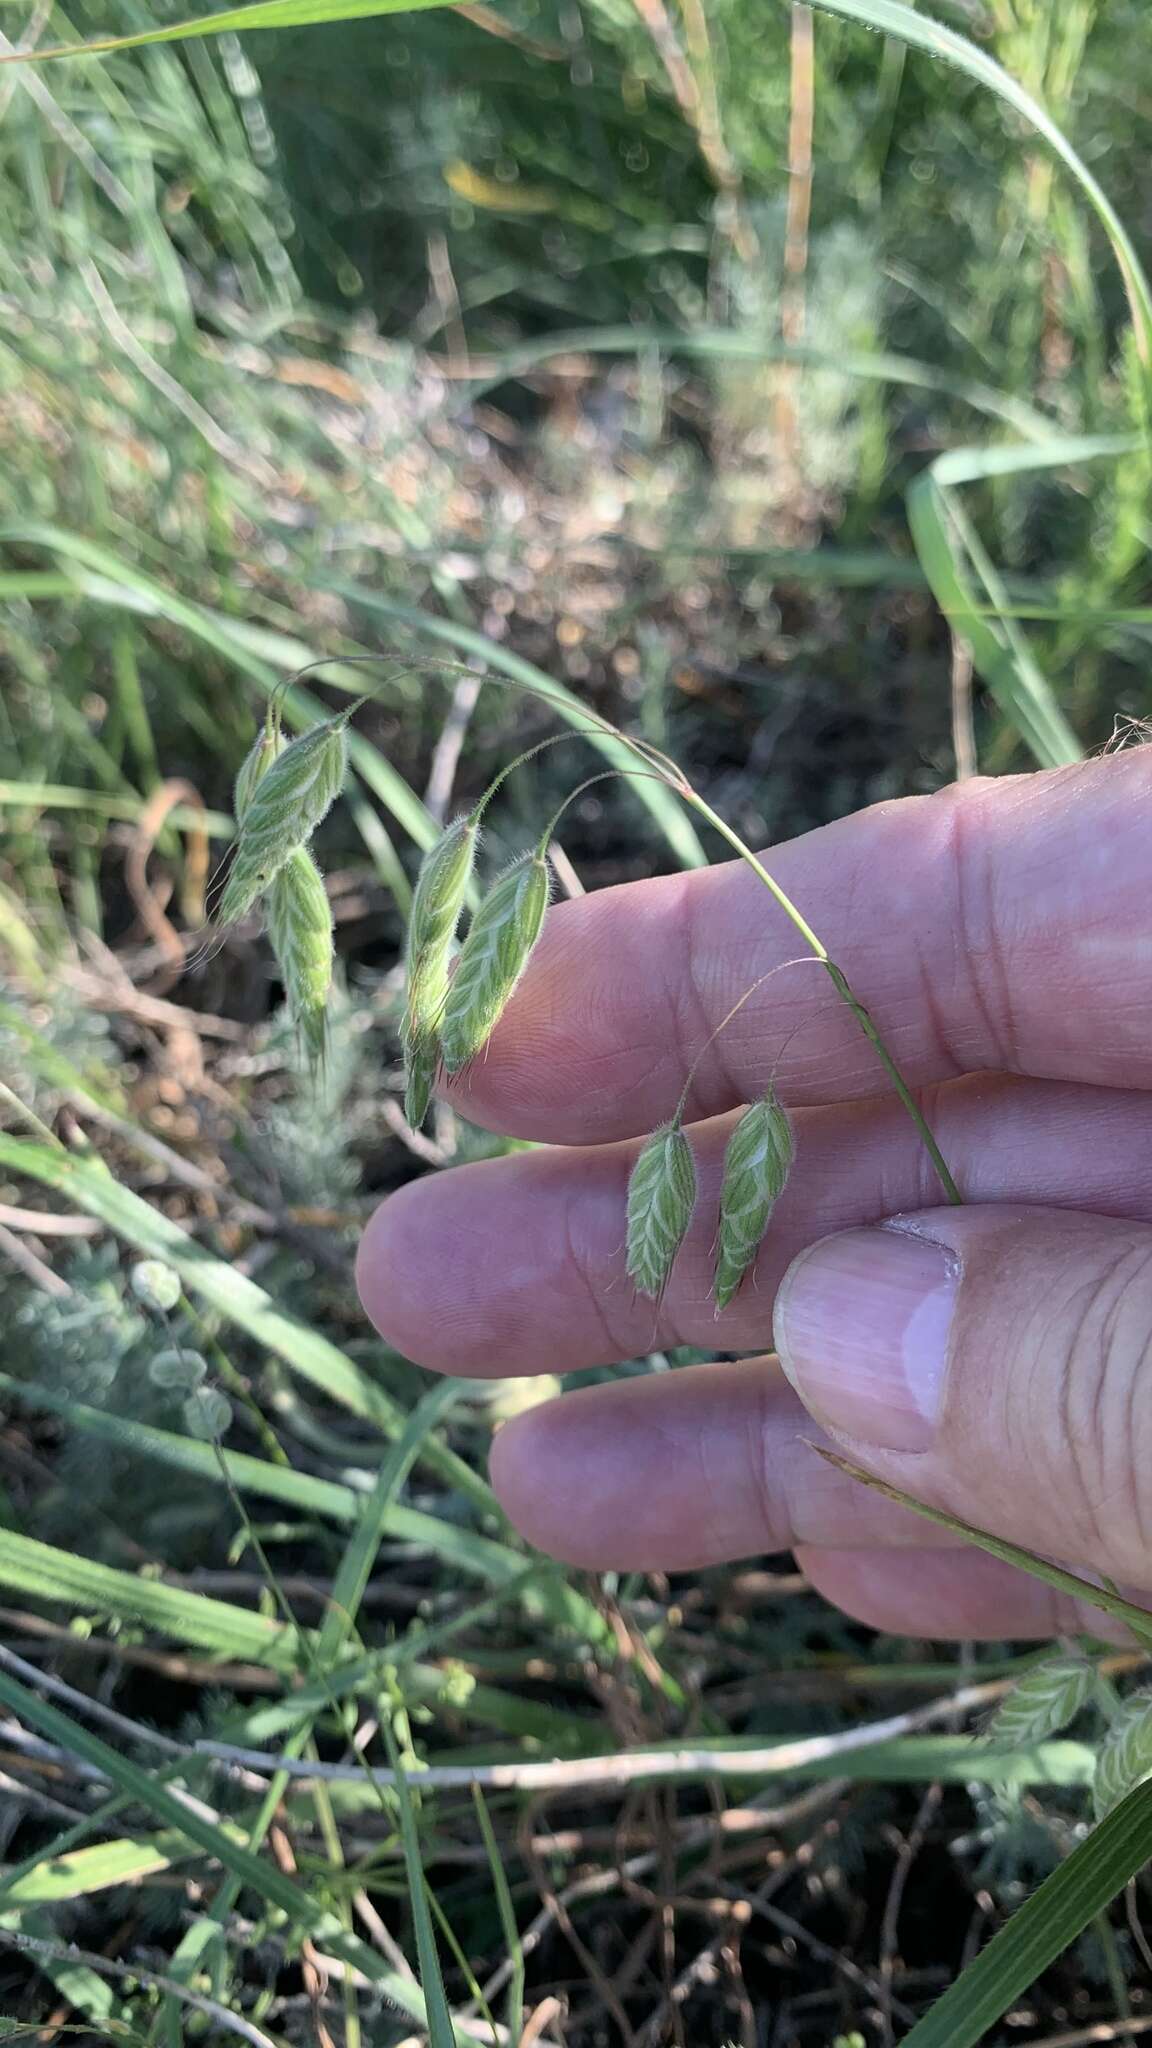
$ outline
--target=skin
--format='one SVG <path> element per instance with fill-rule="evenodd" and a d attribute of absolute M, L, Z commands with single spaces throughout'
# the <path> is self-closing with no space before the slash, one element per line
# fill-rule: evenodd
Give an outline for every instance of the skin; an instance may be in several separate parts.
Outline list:
<path fill-rule="evenodd" d="M 625 886 L 552 908 L 531 965 L 484 1056 L 451 1091 L 470 1120 L 549 1148 L 430 1176 L 389 1198 L 367 1228 L 357 1269 L 365 1309 L 389 1343 L 432 1370 L 480 1377 L 578 1371 L 680 1343 L 748 1357 L 579 1391 L 520 1415 L 496 1436 L 492 1479 L 507 1511 L 533 1544 L 581 1567 L 681 1570 L 789 1547 L 830 1599 L 877 1628 L 933 1637 L 1022 1637 L 1106 1624 L 1027 1576 L 967 1548 L 824 1465 L 811 1446 L 823 1440 L 917 1497 L 1089 1575 L 1103 1573 L 1152 1606 L 1152 756 L 1141 749 L 1088 764 L 888 803 L 776 849 L 765 859 L 848 974 L 920 1099 L 968 1205 L 947 1211 L 923 1148 L 854 1022 L 814 964 L 785 967 L 762 985 L 700 1063 L 688 1123 L 701 1186 L 695 1220 L 659 1307 L 636 1297 L 623 1272 L 623 1195 L 638 1143 L 671 1112 L 688 1068 L 712 1029 L 751 982 L 797 954 L 794 932 L 742 863 Z M 888 1252 L 895 1231 L 942 1247 L 957 1289 L 936 1418 L 924 1442 L 853 1403 L 829 1360 L 811 1356 L 812 1307 L 825 1316 L 813 1246 L 847 1231 L 859 1274 Z M 773 1078 L 796 1118 L 797 1161 L 753 1274 L 719 1323 L 709 1296 L 720 1162 L 735 1115 Z M 774 1338 L 804 1399 L 770 1355 Z"/>

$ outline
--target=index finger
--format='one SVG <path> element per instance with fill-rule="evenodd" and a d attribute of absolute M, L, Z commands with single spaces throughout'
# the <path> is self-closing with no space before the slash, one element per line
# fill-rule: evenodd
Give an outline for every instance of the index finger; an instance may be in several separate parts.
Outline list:
<path fill-rule="evenodd" d="M 763 858 L 866 1004 L 910 1085 L 921 1086 L 981 1069 L 1136 1088 L 1152 1087 L 1152 755 L 1137 750 L 1077 766 L 956 786 L 932 796 L 890 801 L 783 845 Z M 769 975 L 701 1058 L 687 1114 L 702 1119 L 754 1098 L 773 1080 L 791 1104 L 829 1103 L 884 1092 L 885 1075 L 858 1024 L 819 965 L 787 965 L 805 950 L 790 922 L 746 863 L 735 863 L 610 889 L 552 908 L 530 967 L 484 1053 L 450 1090 L 463 1115 L 510 1135 L 559 1143 L 591 1143 L 647 1133 L 672 1113 L 691 1066 L 731 1007 L 761 976 Z"/>

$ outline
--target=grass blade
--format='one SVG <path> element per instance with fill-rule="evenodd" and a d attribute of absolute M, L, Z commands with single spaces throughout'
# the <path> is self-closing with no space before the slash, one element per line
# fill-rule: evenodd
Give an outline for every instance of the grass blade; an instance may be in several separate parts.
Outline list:
<path fill-rule="evenodd" d="M 385 1457 L 372 1492 L 365 1501 L 358 1520 L 338 1566 L 327 1611 L 319 1634 L 318 1657 L 325 1666 L 341 1653 L 354 1630 L 359 1609 L 396 1498 L 429 1433 L 461 1396 L 461 1383 L 449 1379 L 433 1386 L 415 1407 L 401 1435 Z"/>
<path fill-rule="evenodd" d="M 919 359 L 888 351 L 847 350 L 830 352 L 806 345 L 784 345 L 768 333 L 699 327 L 686 332 L 640 325 L 565 330 L 484 358 L 475 371 L 478 381 L 469 384 L 470 403 L 509 378 L 521 376 L 558 355 L 581 354 L 635 355 L 652 350 L 671 357 L 747 361 L 758 366 L 768 362 L 790 363 L 863 381 L 929 391 L 970 406 L 973 410 L 1008 425 L 1032 441 L 1043 444 L 1058 427 L 1053 419 L 1024 401 L 977 380 L 962 377 Z M 814 558 L 799 556 L 802 565 Z"/>
<path fill-rule="evenodd" d="M 1140 445 L 1133 435 L 1084 436 L 1058 435 L 1044 448 L 1012 446 L 966 447 L 950 450 L 935 459 L 912 485 L 907 498 L 909 524 L 918 557 L 942 613 L 971 649 L 974 665 L 1004 714 L 1043 767 L 1081 760 L 1083 751 L 1014 619 L 1008 593 L 952 493 L 961 485 L 1119 456 Z M 983 581 L 991 605 L 979 603 L 967 578 L 966 563 L 970 561 Z"/>
<path fill-rule="evenodd" d="M 219 1656 L 263 1664 L 278 1670 L 294 1670 L 298 1663 L 297 1632 L 277 1619 L 144 1576 L 138 1576 L 5 1529 L 0 1529 L 0 1582 L 40 1601 L 90 1609 L 126 1621 L 139 1622 L 188 1644 L 194 1644 Z"/>
<path fill-rule="evenodd" d="M 279 690 L 285 719 L 302 731 L 327 716 L 326 706 L 297 684 L 284 690 L 282 681 L 317 660 L 317 651 L 287 635 L 233 621 L 183 597 L 96 542 L 43 521 L 0 526 L 0 542 L 44 548 L 70 565 L 74 592 L 106 607 L 122 606 L 143 616 L 162 619 L 201 642 L 247 677 L 266 697 Z M 398 772 L 359 733 L 348 734 L 351 766 L 420 847 L 431 845 L 441 829 Z M 362 695 L 364 675 L 334 660 L 325 667 L 325 680 L 352 695 Z"/>
<path fill-rule="evenodd" d="M 485 1800 L 479 1786 L 473 1786 L 473 1796 L 477 1819 L 487 1856 L 494 1894 L 510 1965 L 506 2020 L 510 2040 L 514 2043 L 520 2042 L 524 2023 L 525 1957 L 511 1893 Z"/>
<path fill-rule="evenodd" d="M 1152 1850 L 1152 1783 L 1139 1786 L 1038 1888 L 904 2040 L 903 2048 L 973 2048 L 1044 1970 L 1075 1939 L 1145 1865 Z"/>
<path fill-rule="evenodd" d="M 421 1855 L 414 1803 L 400 1759 L 395 1737 L 386 1707 L 380 1722 L 391 1768 L 395 1773 L 395 1794 L 398 1807 L 405 1867 L 408 1881 L 420 1979 L 427 2008 L 431 2048 L 453 2048 L 454 2036 L 431 1915 Z"/>
<path fill-rule="evenodd" d="M 0 64 L 32 60 L 38 63 L 59 58 L 112 53 L 157 43 L 253 30 L 289 28 L 414 11 L 449 4 L 449 0 L 252 0 L 252 4 L 236 7 L 162 28 L 33 51 L 16 50 L 0 57 Z"/>
<path fill-rule="evenodd" d="M 386 598 L 361 586 L 333 582 L 322 585 L 364 610 L 401 621 L 423 636 L 443 642 L 461 651 L 481 656 L 490 668 L 535 691 L 542 692 L 571 726 L 587 733 L 588 741 L 614 766 L 631 773 L 630 786 L 652 814 L 675 855 L 685 869 L 706 865 L 705 853 L 677 798 L 657 779 L 635 777 L 636 759 L 623 744 L 589 727 L 589 710 L 575 695 L 530 662 L 471 628 Z"/>
<path fill-rule="evenodd" d="M 1021 632 L 1008 618 L 981 605 L 963 569 L 956 534 L 955 507 L 929 470 L 911 486 L 907 500 L 908 519 L 916 551 L 937 603 L 953 630 L 968 644 L 977 671 L 998 705 L 1043 768 L 1079 761 L 1083 754 L 1075 733 L 1061 711 L 1047 679 L 1033 659 Z"/>

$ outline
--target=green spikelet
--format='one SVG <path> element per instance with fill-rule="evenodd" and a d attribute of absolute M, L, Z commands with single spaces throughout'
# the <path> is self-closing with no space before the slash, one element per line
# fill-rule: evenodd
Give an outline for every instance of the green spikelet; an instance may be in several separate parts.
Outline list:
<path fill-rule="evenodd" d="M 244 915 L 259 895 L 265 892 L 295 850 L 304 846 L 342 788 L 347 772 L 347 712 L 294 740 L 268 764 L 250 792 L 240 826 L 237 851 L 220 906 L 219 919 L 228 923 Z"/>
<path fill-rule="evenodd" d="M 238 825 L 242 825 L 256 787 L 266 771 L 282 752 L 284 747 L 278 715 L 274 707 L 270 704 L 264 723 L 237 774 L 234 786 L 234 814 Z"/>
<path fill-rule="evenodd" d="M 412 1130 L 419 1130 L 426 1117 L 433 1090 L 440 1057 L 438 1041 L 431 1036 L 407 1044 L 405 1060 L 405 1116 Z"/>
<path fill-rule="evenodd" d="M 774 1206 L 784 1188 L 794 1157 L 794 1141 L 790 1119 L 771 1088 L 763 1099 L 748 1108 L 735 1127 L 726 1150 L 721 1194 L 718 1251 L 713 1287 L 718 1311 L 727 1308 L 757 1255 Z"/>
<path fill-rule="evenodd" d="M 691 1220 L 697 1192 L 695 1165 L 689 1143 L 678 1123 L 659 1128 L 646 1142 L 637 1159 L 629 1181 L 627 1205 L 627 1271 L 640 1293 L 656 1298 L 661 1294 Z"/>
<path fill-rule="evenodd" d="M 1095 1689 L 1092 1666 L 1085 1658 L 1073 1655 L 1048 1657 L 1026 1674 L 1003 1700 L 986 1729 L 984 1739 L 1001 1747 L 1026 1749 L 1045 1740 L 1067 1726 L 1084 1707 Z"/>
<path fill-rule="evenodd" d="M 1125 1699 L 1121 1716 L 1107 1733 L 1099 1753 L 1093 1787 L 1093 1801 L 1097 1818 L 1101 1819 L 1131 1791 L 1152 1774 L 1152 1690 L 1144 1688 Z"/>
<path fill-rule="evenodd" d="M 494 885 L 477 912 L 467 936 L 445 1002 L 440 1036 L 443 1062 L 448 1074 L 455 1074 L 484 1047 L 516 987 L 540 933 L 548 903 L 549 877 L 546 862 L 539 854 L 524 855 Z"/>
<path fill-rule="evenodd" d="M 332 982 L 334 953 L 331 909 L 321 873 L 307 850 L 299 847 L 281 868 L 268 889 L 266 899 L 268 936 L 284 982 L 288 1008 L 312 1067 L 323 1064 L 327 1040 L 326 1011 Z"/>
<path fill-rule="evenodd" d="M 449 981 L 448 968 L 453 944 L 473 869 L 479 830 L 478 818 L 474 814 L 454 820 L 424 857 L 417 880 L 408 927 L 406 955 L 406 999 L 405 1038 L 411 1046 L 437 1032 Z"/>

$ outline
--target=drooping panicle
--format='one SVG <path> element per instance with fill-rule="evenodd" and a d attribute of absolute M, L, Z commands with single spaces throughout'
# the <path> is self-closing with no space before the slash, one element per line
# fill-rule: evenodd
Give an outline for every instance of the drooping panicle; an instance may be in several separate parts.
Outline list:
<path fill-rule="evenodd" d="M 655 1299 L 662 1293 L 677 1253 L 690 1224 L 696 1200 L 697 1184 L 694 1160 L 688 1140 L 678 1122 L 662 1126 L 648 1138 L 633 1167 L 628 1187 L 626 1256 L 628 1273 L 639 1291 Z"/>
<path fill-rule="evenodd" d="M 538 852 L 522 856 L 496 882 L 479 907 L 466 938 L 445 1001 L 440 1036 L 443 1063 L 448 1074 L 455 1074 L 483 1049 L 514 991 L 542 930 L 549 894 L 549 875 L 546 862 Z"/>

